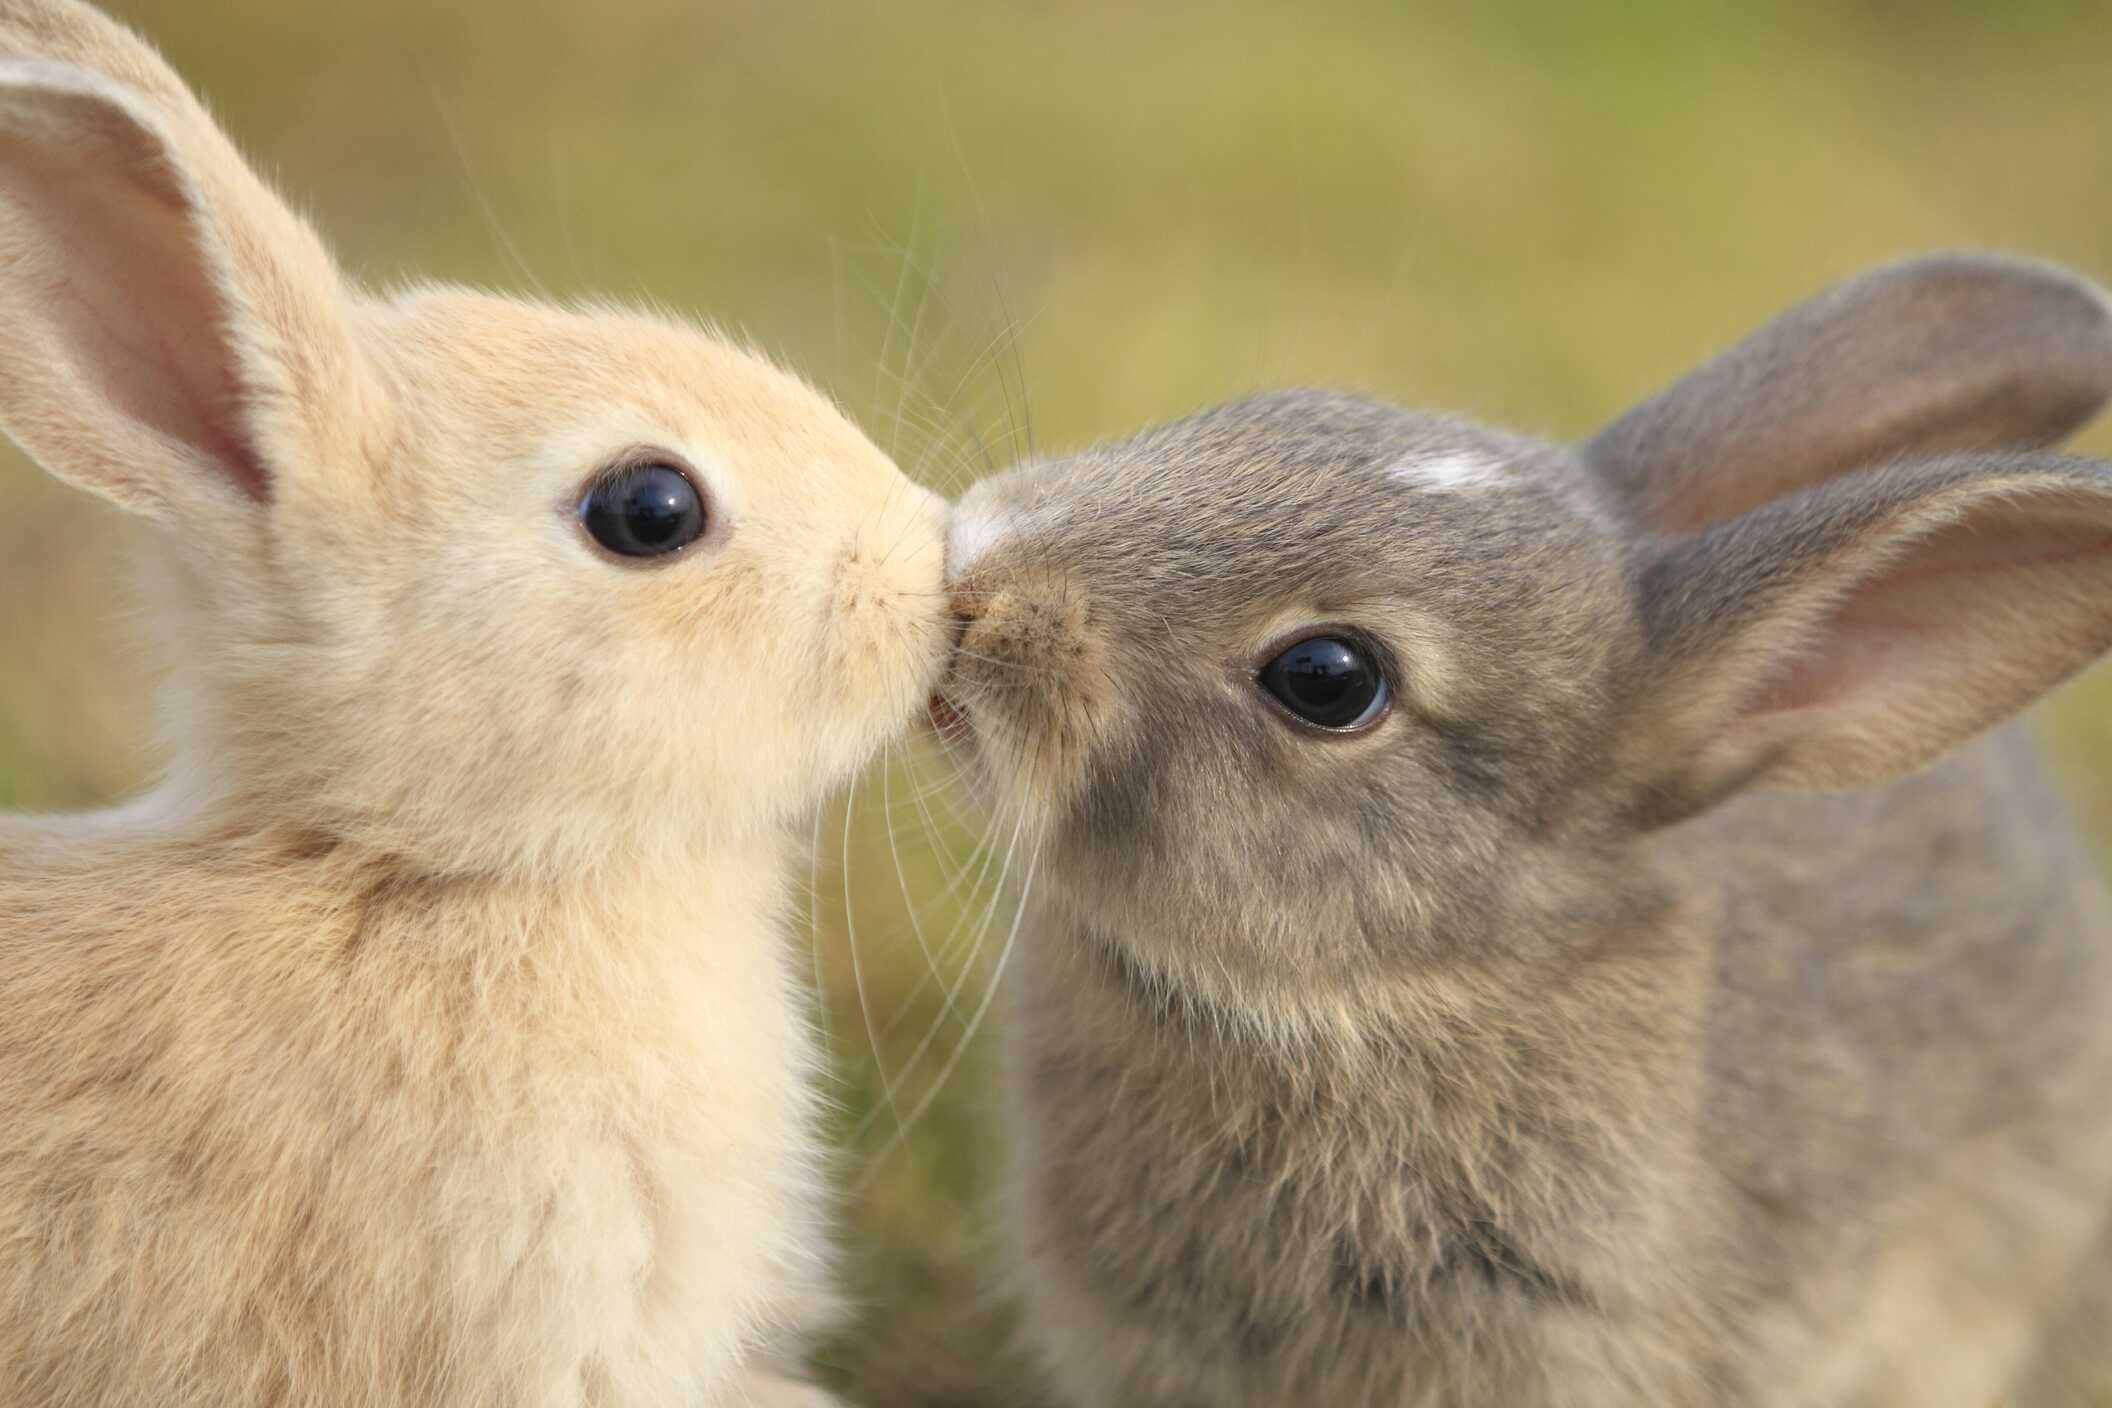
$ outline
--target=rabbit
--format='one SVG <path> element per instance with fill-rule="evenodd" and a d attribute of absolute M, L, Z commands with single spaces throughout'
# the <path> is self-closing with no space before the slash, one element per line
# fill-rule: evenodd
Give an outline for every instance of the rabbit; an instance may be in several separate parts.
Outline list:
<path fill-rule="evenodd" d="M 540 306 L 447 286 L 371 295 L 341 273 L 315 232 L 268 189 L 146 42 L 75 0 L 0 2 L 0 425 L 46 470 L 145 519 L 146 620 L 169 669 L 158 712 L 169 767 L 149 794 L 100 814 L 0 819 L 0 1400 L 14 1408 L 814 1404 L 826 1399 L 773 1366 L 830 1311 L 815 1042 L 783 927 L 807 824 L 827 795 L 918 717 L 952 641 L 942 582 L 944 504 L 906 479 L 822 394 L 758 356 L 663 315 Z"/>
<path fill-rule="evenodd" d="M 1007 1201 L 1027 1337 L 1068 1405 L 1564 1405 L 2071 1405 L 2112 1362 L 2112 1322 L 2082 1315 L 2112 1270 L 2112 912 L 2092 858 L 2015 728 L 1996 726 L 2112 646 L 2112 466 L 2049 452 L 2112 395 L 2112 307 L 2083 279 L 2008 256 L 1946 253 L 1879 268 L 1800 305 L 1575 448 L 1321 390 L 1258 395 L 1104 448 L 1022 466 L 974 486 L 954 511 L 947 569 L 962 638 L 930 713 L 980 803 L 1016 827 L 1025 861 L 1016 952 L 1005 969 Z"/>

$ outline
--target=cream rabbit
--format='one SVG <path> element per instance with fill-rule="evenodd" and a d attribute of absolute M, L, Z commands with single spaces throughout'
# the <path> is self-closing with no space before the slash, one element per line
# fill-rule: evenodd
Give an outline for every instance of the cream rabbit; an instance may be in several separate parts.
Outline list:
<path fill-rule="evenodd" d="M 102 816 L 0 819 L 0 1401 L 10 1405 L 660 1405 L 798 1401 L 806 1392 L 758 1367 L 826 1301 L 808 1034 L 780 928 L 797 823 L 912 716 L 944 658 L 940 509 L 803 383 L 691 327 L 615 311 L 568 312 L 440 287 L 377 300 L 346 281 L 312 231 L 263 186 L 176 78 L 131 32 L 71 0 L 0 2 L 0 424 L 50 472 L 157 521 L 150 606 L 167 662 L 167 780 L 148 797 Z"/>
<path fill-rule="evenodd" d="M 2112 394 L 2112 308 L 2084 281 L 2023 261 L 1950 255 L 1880 269 L 1799 307 L 1576 449 L 1332 394 L 1272 394 L 981 484 L 962 502 L 950 565 L 966 632 L 944 692 L 972 776 L 1040 844 L 1011 971 L 1016 1216 L 1029 1327 L 1074 1405 L 1359 1408 L 1701 1408 L 2078 1404 L 2111 1355 L 2112 1269 L 2112 919 L 2095 865 L 2013 729 L 1978 737 L 2112 646 L 2112 465 L 2044 453 Z"/>

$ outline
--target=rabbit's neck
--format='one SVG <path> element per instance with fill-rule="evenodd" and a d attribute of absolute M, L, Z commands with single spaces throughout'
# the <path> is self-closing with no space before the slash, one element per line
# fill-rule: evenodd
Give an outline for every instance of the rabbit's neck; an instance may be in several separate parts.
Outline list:
<path fill-rule="evenodd" d="M 1406 993 L 1389 1022 L 1361 1027 L 1343 1039 L 1278 1039 L 1174 995 L 1128 958 L 1120 940 L 1042 914 L 1011 977 L 1021 1010 L 1013 1041 L 1025 1239 L 1052 1294 L 1090 1296 L 1130 1326 L 1157 1325 L 1168 1346 L 1222 1344 L 1229 1376 L 1258 1371 L 1275 1387 L 1242 1402 L 1348 1394 L 1365 1373 L 1446 1381 L 1447 1366 L 1417 1358 L 1444 1342 L 1440 1327 L 1515 1325 L 1528 1340 L 1543 1317 L 1578 1324 L 1622 1313 L 1663 1252 L 1686 1235 L 1694 1178 L 1690 1115 L 1698 1081 L 1681 1036 L 1706 989 L 1706 965 L 1603 959 L 1532 986 L 1521 973 L 1458 977 L 1446 993 Z"/>
<path fill-rule="evenodd" d="M 200 1266 L 239 1246 L 284 1280 L 257 1280 L 256 1296 L 301 1306 L 318 1283 L 342 1292 L 314 1311 L 316 1342 L 383 1343 L 388 1354 L 452 1344 L 478 1364 L 522 1365 L 520 1344 L 566 1360 L 698 1378 L 699 1366 L 731 1362 L 760 1318 L 788 1324 L 812 1296 L 820 1205 L 810 1075 L 817 1060 L 781 929 L 783 857 L 773 846 L 611 864 L 597 873 L 509 880 L 432 876 L 312 834 L 231 829 L 204 812 L 181 824 L 138 807 L 99 818 L 0 821 L 0 992 L 44 1014 L 36 1023 L 0 1024 L 0 1062 L 25 1094 L 9 1117 L 28 1132 L 80 1120 L 59 1102 L 94 1100 L 105 1145 L 84 1145 L 83 1167 L 148 1169 L 130 1182 L 84 1173 L 76 1196 L 97 1218 L 117 1213 L 88 1201 L 101 1186 L 130 1189 L 128 1209 L 153 1208 L 169 1265 Z M 342 1254 L 323 1271 L 302 1257 L 334 1247 Z M 488 1346 L 478 1337 L 503 1331 L 528 1337 Z M 301 1219 L 289 1229 L 268 1221 L 282 1207 Z M 178 1292 L 142 1279 L 141 1297 Z"/>
<path fill-rule="evenodd" d="M 343 966 L 362 954 L 373 963 L 460 967 L 488 974 L 514 967 L 575 989 L 595 973 L 620 986 L 652 974 L 707 969 L 730 984 L 747 968 L 750 985 L 770 986 L 783 962 L 779 932 L 785 908 L 792 838 L 768 831 L 604 857 L 595 865 L 495 873 L 434 871 L 412 857 L 372 849 L 298 823 L 253 820 L 211 798 L 165 790 L 107 812 L 50 818 L 0 818 L 0 884 L 34 910 L 49 904 L 54 925 L 73 927 L 67 909 L 89 885 L 129 895 L 125 913 L 157 915 L 157 923 L 109 936 L 153 947 L 176 943 L 191 929 L 209 930 L 217 950 L 231 960 L 250 950 L 278 961 Z"/>

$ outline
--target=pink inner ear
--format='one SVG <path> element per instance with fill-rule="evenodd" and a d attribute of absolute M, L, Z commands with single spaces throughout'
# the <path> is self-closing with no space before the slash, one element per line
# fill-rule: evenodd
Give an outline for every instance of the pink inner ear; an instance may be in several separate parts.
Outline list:
<path fill-rule="evenodd" d="M 1812 647 L 1747 704 L 1746 717 L 1842 707 L 1868 713 L 1937 717 L 1971 713 L 1992 722 L 2065 676 L 2062 661 L 2094 657 L 2112 614 L 2112 534 L 2102 502 L 2080 495 L 2039 493 L 1991 505 L 1922 539 L 1847 595 L 1813 634 Z"/>
<path fill-rule="evenodd" d="M 51 284 L 40 301 L 64 356 L 113 409 L 199 452 L 209 464 L 254 500 L 268 498 L 270 483 L 245 424 L 245 401 L 228 333 L 226 304 L 208 269 L 192 205 L 148 137 L 123 116 L 84 97 L 66 97 L 69 142 L 57 143 L 0 134 L 0 157 L 11 214 L 34 222 Z"/>

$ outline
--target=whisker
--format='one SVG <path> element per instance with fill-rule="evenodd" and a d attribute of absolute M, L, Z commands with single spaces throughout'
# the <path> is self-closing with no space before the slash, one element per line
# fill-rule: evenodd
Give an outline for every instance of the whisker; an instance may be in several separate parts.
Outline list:
<path fill-rule="evenodd" d="M 896 745 L 891 747 L 882 769 L 884 819 L 890 854 L 900 890 L 906 905 L 913 935 L 927 972 L 936 975 L 939 971 L 931 949 L 926 941 L 917 907 L 911 894 L 894 827 L 891 803 L 891 775 Z"/>
<path fill-rule="evenodd" d="M 927 988 L 935 983 L 945 984 L 945 975 L 935 960 L 938 953 L 948 950 L 959 925 L 958 919 L 936 948 L 926 948 L 926 966 L 883 1029 L 883 1037 L 891 1036 L 914 1010 Z M 977 860 L 982 860 L 981 870 L 987 872 L 987 857 L 979 847 L 949 875 L 945 886 L 939 894 L 911 907 L 913 924 L 924 913 L 949 902 L 970 873 L 978 870 Z M 924 834 L 937 846 L 940 832 L 929 808 L 918 802 Z M 917 1057 L 915 1053 L 897 1075 L 905 1082 L 916 1063 Z M 934 1021 L 939 1024 L 954 1011 L 949 1001 Z M 956 828 L 964 831 L 969 829 L 956 812 L 951 816 Z M 981 878 L 979 873 L 970 893 L 980 888 Z M 918 796 L 921 790 L 934 790 L 912 788 L 912 796 Z M 925 1043 L 920 1040 L 919 1053 Z"/>
<path fill-rule="evenodd" d="M 1026 912 L 1038 866 L 1040 847 L 1036 845 L 1030 857 L 1014 919 L 982 997 L 962 1037 L 932 1083 L 923 1093 L 905 1123 L 899 1121 L 895 1138 L 877 1154 L 853 1188 L 854 1196 L 868 1186 L 882 1164 L 917 1125 L 946 1086 L 957 1066 L 970 1047 L 1000 987 L 1004 970 L 1013 951 Z"/>
<path fill-rule="evenodd" d="M 901 307 L 906 294 L 912 265 L 904 258 L 898 273 L 894 294 L 889 306 L 888 323 L 876 361 L 872 402 L 876 411 L 882 402 L 881 382 L 889 367 L 896 336 L 901 326 Z M 915 238 L 917 222 L 921 214 L 921 181 L 920 177 L 919 198 L 912 206 L 911 239 Z M 898 445 L 890 444 L 888 453 L 890 458 L 898 458 Z"/>
<path fill-rule="evenodd" d="M 851 835 L 856 793 L 854 788 L 845 798 L 845 821 L 843 835 L 843 893 L 845 909 L 845 931 L 859 1006 L 873 1063 L 882 1091 L 883 1103 L 900 1131 L 902 1123 L 884 1056 L 880 1049 L 867 990 L 863 975 L 851 893 Z"/>
<path fill-rule="evenodd" d="M 558 301 L 528 265 L 519 248 L 499 222 L 495 210 L 475 172 L 458 122 L 438 87 L 428 80 L 429 92 L 446 130 L 466 182 L 485 223 L 501 251 L 533 291 L 550 303 Z"/>
<path fill-rule="evenodd" d="M 1004 319 L 1019 332 L 1010 341 L 1014 372 L 1020 398 L 1019 417 L 1025 436 L 1026 458 L 1032 460 L 1037 454 L 1031 412 L 1027 394 L 1024 358 L 1021 349 L 1027 324 L 1015 317 L 1010 308 L 1004 285 L 994 262 L 990 265 L 990 283 Z M 991 227 L 987 209 L 956 125 L 948 108 L 948 129 L 958 165 L 967 184 L 978 222 L 986 241 L 991 240 Z M 1009 389 L 1006 394 L 1008 417 L 1012 406 Z"/>
<path fill-rule="evenodd" d="M 925 388 L 915 349 L 902 357 L 902 371 L 894 371 L 894 350 L 905 329 L 901 309 L 912 272 L 921 280 L 922 299 L 915 322 L 920 330 L 930 310 L 942 311 L 953 322 L 960 323 L 959 313 L 945 296 L 940 278 L 917 257 L 915 229 L 908 244 L 880 243 L 873 247 L 886 252 L 898 264 L 893 296 L 872 292 L 889 310 L 890 322 L 884 355 L 876 369 L 875 406 L 882 404 L 877 382 L 892 379 L 897 385 L 892 450 L 899 452 L 903 426 L 914 425 L 933 439 L 917 463 L 920 473 L 935 463 L 964 470 L 963 480 L 996 467 L 986 437 L 963 424 L 953 410 L 963 388 L 989 366 L 999 366 L 998 389 L 1004 403 L 1003 420 L 1015 445 L 1021 410 L 1013 401 L 1013 387 L 1002 366 L 1007 354 L 1024 391 L 1023 362 L 1018 344 L 1024 325 L 1007 313 L 1002 323 L 970 357 L 951 388 L 943 395 Z M 954 452 L 956 442 L 972 440 L 976 453 L 973 461 Z M 911 398 L 926 404 L 933 413 L 929 418 L 910 413 Z M 933 352 L 922 359 L 927 366 L 948 337 L 942 332 L 932 343 Z"/>
<path fill-rule="evenodd" d="M 1024 822 L 1023 812 L 1015 825 L 987 905 L 983 907 L 982 918 L 973 925 L 975 939 L 958 974 L 947 989 L 945 1007 L 950 1010 L 954 1008 L 972 973 L 974 961 L 990 929 L 1003 895 L 1004 885 Z M 933 1023 L 912 1053 L 904 1071 L 917 1065 L 943 1025 L 943 1015 Z M 854 1137 L 861 1135 L 871 1125 L 875 1112 L 869 1112 L 854 1132 Z M 903 1134 L 902 1124 L 898 1118 L 896 1137 L 885 1147 L 891 1150 Z M 950 949 L 961 928 L 957 925 L 955 935 L 950 935 L 946 947 Z M 987 853 L 984 866 L 987 873 Z"/>
<path fill-rule="evenodd" d="M 810 860 L 807 890 L 807 906 L 809 914 L 810 948 L 815 986 L 817 1018 L 825 1051 L 833 1052 L 835 1043 L 827 994 L 828 990 L 824 967 L 820 912 L 820 853 L 823 817 L 822 809 L 817 806 L 811 833 Z"/>

